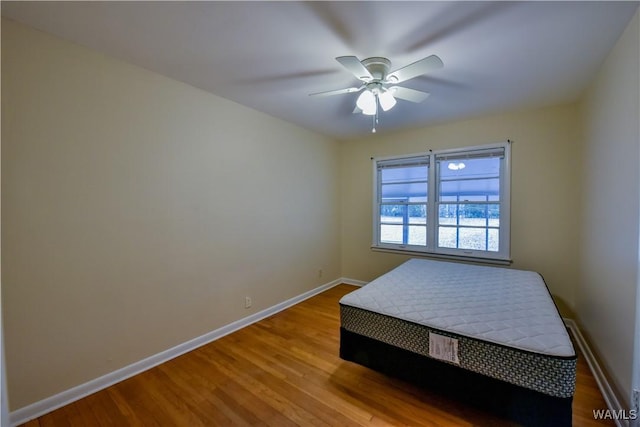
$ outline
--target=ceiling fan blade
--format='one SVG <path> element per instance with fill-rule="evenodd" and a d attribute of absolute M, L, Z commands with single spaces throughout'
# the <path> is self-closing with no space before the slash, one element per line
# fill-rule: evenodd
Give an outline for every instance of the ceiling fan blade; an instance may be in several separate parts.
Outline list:
<path fill-rule="evenodd" d="M 416 103 L 419 103 L 423 101 L 430 95 L 429 93 L 407 88 L 398 86 L 394 86 L 389 89 L 395 98 L 397 98 Z"/>
<path fill-rule="evenodd" d="M 405 81 L 426 73 L 432 70 L 438 69 L 443 67 L 443 62 L 437 55 L 432 55 L 422 59 L 390 73 L 387 77 L 387 81 L 393 83 L 397 83 Z"/>
<path fill-rule="evenodd" d="M 309 96 L 329 96 L 342 94 L 351 93 L 357 92 L 363 89 L 366 86 L 362 85 L 364 86 L 356 87 L 352 87 L 348 88 L 329 91 L 320 92 L 309 94 Z"/>
<path fill-rule="evenodd" d="M 364 81 L 372 80 L 374 78 L 369 71 L 361 62 L 357 57 L 353 56 L 342 56 L 335 59 L 357 78 Z"/>

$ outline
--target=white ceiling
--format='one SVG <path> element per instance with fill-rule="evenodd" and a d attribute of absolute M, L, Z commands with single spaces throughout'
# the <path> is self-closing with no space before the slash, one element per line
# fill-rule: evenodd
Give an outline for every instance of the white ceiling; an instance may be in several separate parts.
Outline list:
<path fill-rule="evenodd" d="M 431 96 L 419 105 L 400 100 L 393 110 L 381 114 L 378 131 L 382 132 L 471 117 L 495 112 L 575 101 L 586 88 L 637 9 L 639 2 L 415 2 L 204 2 L 53 2 L 2 2 L 2 15 L 213 93 L 236 102 L 333 137 L 344 138 L 367 134 L 371 129 L 371 117 L 352 113 L 357 94 L 309 98 L 309 93 L 356 86 L 359 82 L 334 59 L 338 56 L 354 55 L 361 59 L 382 55 L 392 60 L 392 71 L 434 53 L 444 61 L 444 68 L 403 83 L 407 87 L 430 92 Z"/>

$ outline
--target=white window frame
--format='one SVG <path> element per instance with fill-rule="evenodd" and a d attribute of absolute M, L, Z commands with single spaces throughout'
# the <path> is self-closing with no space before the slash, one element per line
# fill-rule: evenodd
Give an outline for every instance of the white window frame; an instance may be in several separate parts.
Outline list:
<path fill-rule="evenodd" d="M 510 251 L 510 210 L 511 188 L 511 142 L 507 141 L 494 144 L 425 152 L 405 155 L 372 158 L 373 172 L 373 220 L 372 249 L 378 251 L 409 254 L 413 255 L 501 264 L 511 264 Z M 448 248 L 438 247 L 437 240 L 440 179 L 439 178 L 439 158 L 448 157 L 461 157 L 499 150 L 503 149 L 500 178 L 500 201 L 499 250 L 495 251 Z M 381 204 L 378 162 L 399 162 L 424 157 L 428 158 L 429 163 L 428 174 L 427 222 L 426 226 L 427 234 L 426 246 L 403 244 L 384 243 L 380 242 L 380 208 Z"/>

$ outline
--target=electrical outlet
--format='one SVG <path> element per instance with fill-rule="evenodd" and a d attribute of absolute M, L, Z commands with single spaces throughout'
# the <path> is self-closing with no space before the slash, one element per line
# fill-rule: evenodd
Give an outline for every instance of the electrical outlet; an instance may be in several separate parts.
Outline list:
<path fill-rule="evenodd" d="M 245 308 L 250 308 L 252 305 L 252 301 L 251 297 L 247 296 L 245 298 Z"/>
<path fill-rule="evenodd" d="M 322 278 L 323 274 L 323 269 L 318 269 L 318 278 Z"/>

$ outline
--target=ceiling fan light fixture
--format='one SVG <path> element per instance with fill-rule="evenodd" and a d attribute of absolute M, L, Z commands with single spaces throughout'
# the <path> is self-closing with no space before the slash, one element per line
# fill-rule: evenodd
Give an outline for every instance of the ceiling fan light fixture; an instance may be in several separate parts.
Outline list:
<path fill-rule="evenodd" d="M 442 68 L 443 64 L 439 57 L 432 55 L 390 72 L 391 63 L 389 59 L 381 57 L 372 57 L 361 60 L 354 56 L 341 56 L 335 58 L 341 65 L 361 82 L 361 86 L 321 92 L 310 94 L 312 96 L 327 96 L 364 91 L 358 97 L 356 102 L 357 108 L 352 112 L 372 116 L 373 123 L 372 132 L 375 133 L 378 122 L 379 108 L 386 112 L 395 106 L 397 99 L 418 103 L 424 101 L 429 93 L 397 85 L 395 84 L 412 79 L 435 69 Z"/>
<path fill-rule="evenodd" d="M 394 107 L 396 103 L 395 99 L 390 91 L 383 91 L 378 97 L 380 104 L 382 108 L 385 112 L 389 110 Z"/>
<path fill-rule="evenodd" d="M 371 108 L 369 108 L 362 111 L 363 115 L 367 115 L 372 116 L 377 114 L 377 109 L 375 105 Z"/>
<path fill-rule="evenodd" d="M 356 103 L 358 107 L 362 110 L 363 114 L 368 115 L 376 115 L 377 105 L 376 96 L 369 90 L 365 90 L 358 98 Z"/>

